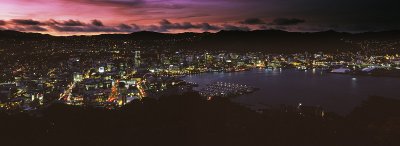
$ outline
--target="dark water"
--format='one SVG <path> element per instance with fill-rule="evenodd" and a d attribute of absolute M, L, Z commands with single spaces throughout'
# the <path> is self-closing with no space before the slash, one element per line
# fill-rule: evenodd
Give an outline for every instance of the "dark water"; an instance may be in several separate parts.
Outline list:
<path fill-rule="evenodd" d="M 200 85 L 197 89 L 204 87 L 207 84 L 219 81 L 244 84 L 259 88 L 260 90 L 250 94 L 232 98 L 233 101 L 255 108 L 274 107 L 278 107 L 282 104 L 293 105 L 300 103 L 304 105 L 321 106 L 327 110 L 341 114 L 347 114 L 364 100 L 371 96 L 383 96 L 383 97 L 400 99 L 400 78 L 381 77 L 359 76 L 326 73 L 318 70 L 301 71 L 292 69 L 288 70 L 275 70 L 256 69 L 246 72 L 222 73 L 208 73 L 186 76 L 184 80 L 197 83 Z"/>

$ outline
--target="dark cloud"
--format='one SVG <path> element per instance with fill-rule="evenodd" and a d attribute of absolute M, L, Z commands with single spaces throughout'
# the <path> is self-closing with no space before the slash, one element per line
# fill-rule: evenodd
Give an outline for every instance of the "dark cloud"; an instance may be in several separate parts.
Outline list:
<path fill-rule="evenodd" d="M 189 22 L 177 23 L 172 23 L 169 21 L 165 19 L 159 22 L 160 25 L 159 28 L 155 28 L 158 26 L 152 26 L 151 28 L 155 30 L 158 30 L 162 32 L 166 32 L 170 30 L 181 30 L 196 29 L 200 29 L 204 31 L 216 30 L 220 29 L 220 27 L 212 25 L 208 23 L 193 24 Z"/>
<path fill-rule="evenodd" d="M 101 11 L 104 17 L 117 17 L 122 20 L 114 20 L 113 24 L 124 23 L 134 20 L 141 20 L 136 23 L 142 23 L 153 22 L 160 19 L 165 18 L 172 20 L 179 20 L 180 25 L 168 24 L 169 26 L 160 29 L 182 29 L 194 27 L 180 22 L 212 22 L 218 24 L 222 24 L 226 22 L 234 22 L 254 28 L 263 26 L 266 27 L 273 27 L 284 26 L 292 28 L 302 28 L 300 26 L 307 28 L 319 28 L 323 29 L 319 25 L 327 26 L 331 24 L 338 24 L 337 30 L 350 30 L 348 29 L 360 30 L 365 29 L 365 31 L 383 29 L 400 29 L 400 12 L 398 0 L 385 0 L 381 1 L 373 0 L 307 0 L 306 2 L 303 0 L 57 0 L 68 6 L 73 7 L 78 6 L 83 8 L 71 13 L 69 8 L 64 11 L 57 12 L 57 14 L 64 15 L 77 14 L 81 13 L 84 15 L 75 17 L 86 19 L 94 15 L 84 13 L 88 10 L 84 7 L 95 10 Z M 23 15 L 17 18 L 33 18 L 38 17 L 44 12 L 51 13 L 50 8 L 49 11 L 43 10 Z M 42 2 L 46 0 L 22 0 L 30 4 Z M 270 18 L 281 18 L 271 22 Z M 48 15 L 56 17 L 56 13 Z M 15 24 L 7 20 L 7 24 Z M 302 18 L 300 19 L 287 19 L 289 18 Z M 159 23 L 153 25 L 159 27 Z M 250 18 L 244 20 L 242 18 Z M 43 5 L 48 5 L 44 2 Z M 305 24 L 304 20 L 308 21 Z M 263 18 L 269 18 L 264 20 Z"/>
<path fill-rule="evenodd" d="M 159 22 L 161 26 L 168 26 L 173 24 L 169 21 L 165 19 L 164 19 Z"/>
<path fill-rule="evenodd" d="M 116 27 L 121 31 L 132 32 L 140 31 L 141 29 L 140 27 L 135 24 L 129 25 L 125 24 L 121 24 Z"/>
<path fill-rule="evenodd" d="M 20 20 L 15 19 L 9 21 L 13 24 L 4 28 L 7 29 L 19 31 L 51 31 L 49 30 L 60 32 L 132 32 L 141 30 L 142 29 L 138 26 L 134 24 L 130 25 L 125 24 L 121 24 L 117 26 L 106 26 L 99 20 L 92 20 L 91 23 L 85 23 L 78 20 L 73 20 L 59 21 L 52 19 L 45 21 L 42 22 L 34 20 Z M 4 21 L 4 23 L 8 23 L 6 22 Z"/>
<path fill-rule="evenodd" d="M 80 27 L 74 26 L 59 26 L 53 25 L 55 26 L 50 26 L 52 29 L 61 32 L 125 32 L 113 27 L 105 27 L 87 26 L 78 26 Z"/>
<path fill-rule="evenodd" d="M 148 31 L 161 32 L 167 32 L 168 30 L 163 29 L 159 26 L 153 25 L 149 25 L 151 26 L 147 26 L 144 30 Z"/>
<path fill-rule="evenodd" d="M 398 9 L 399 0 L 382 0 L 384 1 L 371 0 L 307 0 L 307 3 L 302 0 L 167 0 L 163 1 L 159 0 L 73 0 L 92 4 L 123 8 L 128 7 L 124 12 L 129 11 L 129 14 L 138 13 L 132 7 L 138 8 L 146 14 L 153 16 L 150 12 L 154 8 L 160 8 L 164 7 L 173 9 L 175 10 L 166 12 L 172 15 L 166 16 L 169 18 L 188 18 L 197 14 L 211 14 L 217 18 L 208 17 L 210 21 L 222 23 L 225 21 L 239 21 L 238 15 L 242 18 L 250 18 L 240 22 L 240 24 L 247 25 L 276 25 L 273 27 L 283 26 L 288 27 L 297 27 L 301 24 L 308 25 L 308 28 L 314 27 L 324 29 L 317 25 L 329 25 L 334 23 L 338 25 L 337 30 L 350 30 L 348 29 L 360 30 L 365 29 L 365 31 L 383 29 L 400 29 L 400 19 L 395 19 L 400 17 L 400 9 Z M 267 24 L 264 24 L 256 18 L 280 18 L 270 22 L 263 22 Z M 183 5 L 188 10 L 175 11 L 177 7 L 176 4 Z M 198 7 L 190 7 L 191 4 Z M 172 12 L 183 12 L 177 14 Z M 305 19 L 308 23 L 303 23 Z M 203 21 L 207 21 L 204 17 Z M 124 4 L 128 2 L 130 4 Z"/>
<path fill-rule="evenodd" d="M 47 29 L 40 26 L 30 26 L 26 28 L 28 31 L 49 31 Z"/>
<path fill-rule="evenodd" d="M 223 29 L 226 30 L 236 30 L 247 31 L 252 30 L 247 26 L 237 26 L 228 24 L 224 24 L 226 25 L 223 25 Z"/>
<path fill-rule="evenodd" d="M 84 3 L 96 5 L 103 5 L 107 6 L 111 5 L 124 6 L 138 6 L 143 4 L 147 2 L 144 0 L 67 0 L 65 1 L 70 1 Z"/>
<path fill-rule="evenodd" d="M 141 29 L 138 25 L 134 24 L 129 25 L 131 26 L 133 30 L 135 30 L 139 31 Z"/>
<path fill-rule="evenodd" d="M 251 18 L 247 19 L 243 21 L 239 22 L 242 24 L 254 25 L 265 24 L 265 23 L 262 19 L 256 18 Z"/>
<path fill-rule="evenodd" d="M 190 15 L 179 17 L 179 19 L 190 18 L 202 17 L 211 16 L 210 14 L 192 14 L 194 15 Z"/>
<path fill-rule="evenodd" d="M 248 26 L 244 25 L 225 24 L 221 26 L 207 23 L 197 23 L 185 22 L 175 23 L 170 21 L 166 19 L 161 20 L 158 25 L 144 25 L 128 24 L 122 23 L 118 25 L 114 26 L 105 25 L 99 20 L 92 20 L 89 24 L 78 20 L 71 20 L 73 19 L 63 21 L 51 19 L 47 21 L 25 20 L 10 20 L 12 25 L 4 25 L 6 29 L 10 29 L 20 31 L 45 31 L 68 32 L 124 32 L 133 32 L 145 30 L 149 31 L 162 32 L 171 32 L 194 31 L 207 31 L 230 30 L 239 30 L 246 31 L 251 30 Z M 8 21 L 3 23 L 9 23 Z"/>
<path fill-rule="evenodd" d="M 37 21 L 30 19 L 12 19 L 11 21 L 16 24 L 19 25 L 38 25 L 43 24 L 39 21 Z"/>
<path fill-rule="evenodd" d="M 118 27 L 122 29 L 131 29 L 132 27 L 128 25 L 124 24 L 120 24 Z"/>
<path fill-rule="evenodd" d="M 156 0 L 65 0 L 63 1 L 70 2 L 75 2 L 93 5 L 109 7 L 117 7 L 123 9 L 125 9 L 131 11 L 133 7 L 134 8 L 147 8 L 151 9 L 155 8 L 168 9 L 181 9 L 186 7 L 186 5 L 180 4 L 178 2 L 174 2 L 173 0 L 160 1 Z"/>
<path fill-rule="evenodd" d="M 104 26 L 102 22 L 96 19 L 94 20 L 92 20 L 92 25 L 97 26 Z"/>
<path fill-rule="evenodd" d="M 305 20 L 294 18 L 277 18 L 276 20 L 275 18 L 271 24 L 274 25 L 283 25 L 281 26 L 296 25 L 302 23 L 306 22 L 305 21 Z"/>
<path fill-rule="evenodd" d="M 71 19 L 67 21 L 64 21 L 62 24 L 62 25 L 67 26 L 84 26 L 85 24 L 81 22 L 76 20 L 71 20 Z"/>
<path fill-rule="evenodd" d="M 133 32 L 140 31 L 141 29 L 140 27 L 134 24 L 130 25 L 125 24 L 121 24 L 117 26 L 107 26 L 101 25 L 101 26 L 90 24 L 85 24 L 81 26 L 72 26 L 58 25 L 54 25 L 48 26 L 52 29 L 59 32 Z"/>
<path fill-rule="evenodd" d="M 18 31 L 24 31 L 30 32 L 32 31 L 37 32 L 41 31 L 40 32 L 48 31 L 47 29 L 40 26 L 34 25 L 29 25 L 31 26 L 26 25 L 24 26 L 15 26 L 12 28 L 10 29 Z"/>
<path fill-rule="evenodd" d="M 7 24 L 6 23 L 6 21 L 2 20 L 0 20 L 0 26 Z"/>
<path fill-rule="evenodd" d="M 170 21 L 166 19 L 161 20 L 158 25 L 144 25 L 128 24 L 122 23 L 115 26 L 111 26 L 105 25 L 99 20 L 95 19 L 88 23 L 83 22 L 78 20 L 71 20 L 73 19 L 63 21 L 51 19 L 47 21 L 25 20 L 11 20 L 12 26 L 5 25 L 7 29 L 10 29 L 20 31 L 45 31 L 68 32 L 106 32 L 133 32 L 145 30 L 149 31 L 162 32 L 171 32 L 194 31 L 207 31 L 230 30 L 237 30 L 248 31 L 252 29 L 245 25 L 225 24 L 221 26 L 207 23 L 197 23 L 185 22 L 175 23 Z M 8 23 L 7 21 L 3 23 Z"/>
<path fill-rule="evenodd" d="M 163 19 L 160 23 L 160 27 L 166 30 L 173 29 L 190 29 L 197 28 L 197 27 L 193 25 L 193 24 L 189 22 L 177 23 L 172 23 L 169 21 L 164 19 L 164 21 Z"/>
<path fill-rule="evenodd" d="M 42 24 L 53 25 L 69 26 L 83 26 L 87 25 L 87 24 L 78 20 L 72 20 L 72 19 L 64 21 L 58 21 L 53 19 L 49 19 L 51 20 L 45 22 L 41 22 Z"/>
<path fill-rule="evenodd" d="M 237 6 L 244 10 L 249 14 L 243 14 L 248 16 L 260 18 L 301 18 L 306 20 L 308 22 L 301 25 L 307 25 L 307 28 L 318 28 L 322 31 L 330 28 L 329 27 L 325 28 L 320 27 L 320 25 L 328 26 L 331 24 L 336 24 L 339 26 L 334 30 L 342 30 L 353 31 L 349 29 L 369 31 L 371 30 L 394 29 L 400 29 L 400 19 L 394 19 L 396 18 L 400 18 L 400 9 L 398 9 L 399 1 L 397 0 L 385 0 L 381 1 L 373 0 L 307 0 L 306 2 L 303 0 L 247 0 L 252 2 L 254 2 L 247 7 L 243 5 Z M 297 27 L 296 25 L 288 25 L 286 26 Z M 233 11 L 235 14 L 239 11 Z M 308 31 L 306 30 L 297 30 L 300 31 Z M 245 1 L 243 0 L 235 0 L 238 1 Z"/>
<path fill-rule="evenodd" d="M 221 27 L 213 25 L 211 25 L 208 23 L 201 23 L 203 24 L 199 24 L 200 28 L 205 31 L 211 31 L 220 30 L 221 28 Z"/>
<path fill-rule="evenodd" d="M 54 30 L 60 32 L 87 32 L 89 31 L 84 31 L 86 30 L 82 27 L 65 26 L 52 25 L 54 26 L 49 26 Z"/>

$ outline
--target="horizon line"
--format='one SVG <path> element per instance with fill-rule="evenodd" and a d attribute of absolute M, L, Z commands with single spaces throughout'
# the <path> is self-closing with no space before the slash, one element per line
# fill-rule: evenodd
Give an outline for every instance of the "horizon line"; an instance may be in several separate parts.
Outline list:
<path fill-rule="evenodd" d="M 32 32 L 28 31 L 24 32 L 25 31 L 10 30 L 4 29 L 6 30 L 0 30 L 0 32 L 8 31 L 12 32 L 16 32 L 30 34 L 38 34 L 51 36 L 55 37 L 59 37 L 80 36 L 90 36 L 111 35 L 126 35 L 144 32 L 148 32 L 162 34 L 184 34 L 188 33 L 199 34 L 207 33 L 216 34 L 222 32 L 246 32 L 267 31 L 278 31 L 292 33 L 311 33 L 332 32 L 340 33 L 355 34 L 372 33 L 387 32 L 391 32 L 400 31 L 400 30 L 396 29 L 388 30 L 366 31 L 353 32 L 349 31 L 340 31 L 332 29 L 317 31 L 290 31 L 278 29 L 265 29 L 245 30 L 222 30 L 211 32 L 206 31 L 202 32 L 186 31 L 188 32 L 161 32 L 144 30 L 140 31 L 132 32 L 81 32 L 84 33 L 90 33 L 88 34 L 74 34 L 68 35 L 68 33 L 65 34 L 67 35 L 57 35 L 50 33 Z"/>

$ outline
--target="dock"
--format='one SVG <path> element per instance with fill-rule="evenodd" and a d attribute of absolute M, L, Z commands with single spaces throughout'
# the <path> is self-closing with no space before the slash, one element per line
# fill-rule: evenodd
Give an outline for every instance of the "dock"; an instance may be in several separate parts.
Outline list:
<path fill-rule="evenodd" d="M 201 96 L 208 97 L 217 97 L 215 96 L 222 97 L 231 97 L 238 96 L 251 93 L 257 90 L 258 89 L 250 86 L 232 83 L 222 82 L 217 82 L 215 83 L 209 84 L 204 88 L 202 88 L 199 92 Z"/>

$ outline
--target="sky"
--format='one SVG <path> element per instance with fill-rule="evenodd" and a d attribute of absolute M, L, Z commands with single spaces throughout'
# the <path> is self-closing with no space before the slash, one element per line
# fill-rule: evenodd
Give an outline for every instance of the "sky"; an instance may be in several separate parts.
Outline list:
<path fill-rule="evenodd" d="M 331 30 L 351 32 L 378 31 L 400 29 L 400 15 L 399 2 L 395 0 L 0 0 L 0 30 L 14 30 L 26 32 L 37 32 L 55 35 L 85 35 L 107 33 L 127 33 L 141 31 L 152 31 L 170 33 L 193 32 L 214 32 L 222 30 L 245 30 L 268 29 L 279 29 L 289 31 L 311 32 Z"/>

